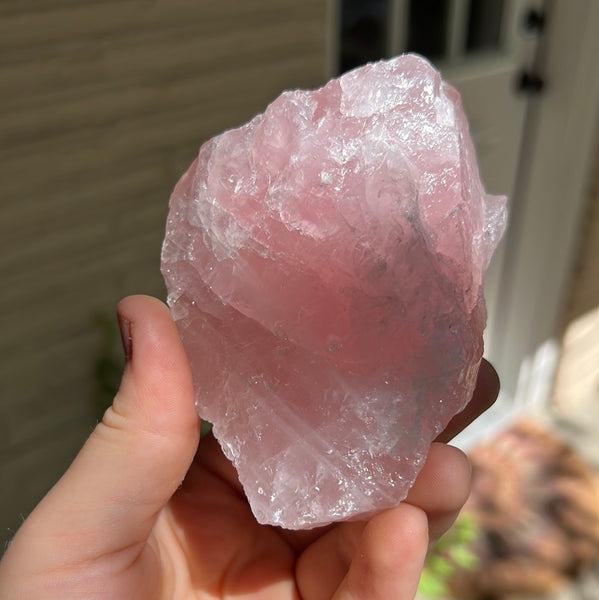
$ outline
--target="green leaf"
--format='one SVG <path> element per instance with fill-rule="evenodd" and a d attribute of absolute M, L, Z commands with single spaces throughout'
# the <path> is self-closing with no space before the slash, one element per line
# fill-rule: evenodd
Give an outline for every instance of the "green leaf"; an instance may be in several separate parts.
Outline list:
<path fill-rule="evenodd" d="M 448 595 L 449 589 L 446 583 L 425 569 L 422 573 L 418 588 L 418 593 L 423 596 L 431 598 L 440 598 Z"/>
<path fill-rule="evenodd" d="M 426 568 L 433 572 L 433 573 L 446 578 L 453 574 L 455 571 L 455 567 L 445 558 L 436 554 L 430 554 L 427 559 L 426 564 Z"/>
<path fill-rule="evenodd" d="M 454 526 L 455 534 L 455 542 L 459 544 L 467 544 L 472 542 L 476 539 L 478 532 L 478 525 L 474 517 L 468 513 L 462 513 L 458 519 Z"/>
<path fill-rule="evenodd" d="M 472 570 L 478 565 L 478 557 L 467 547 L 463 545 L 457 545 L 450 548 L 448 552 L 449 556 L 455 563 L 457 565 L 465 569 Z"/>

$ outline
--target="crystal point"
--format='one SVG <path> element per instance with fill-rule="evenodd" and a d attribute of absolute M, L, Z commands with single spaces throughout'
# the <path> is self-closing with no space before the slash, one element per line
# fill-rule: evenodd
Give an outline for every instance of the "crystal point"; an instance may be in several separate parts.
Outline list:
<path fill-rule="evenodd" d="M 505 225 L 505 199 L 486 195 L 458 94 L 427 61 L 411 54 L 355 69 L 315 91 L 286 91 L 249 123 L 206 142 L 172 194 L 162 258 L 169 303 L 191 362 L 199 414 L 214 424 L 213 432 L 236 469 L 258 521 L 300 530 L 350 518 L 361 518 L 402 501 L 420 469 L 432 440 L 471 397 L 483 349 L 482 336 L 486 318 L 482 287 L 484 272 Z"/>

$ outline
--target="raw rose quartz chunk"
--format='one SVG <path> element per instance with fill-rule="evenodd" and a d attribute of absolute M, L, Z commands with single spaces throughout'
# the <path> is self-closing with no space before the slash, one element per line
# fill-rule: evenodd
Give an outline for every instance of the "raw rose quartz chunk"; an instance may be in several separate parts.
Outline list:
<path fill-rule="evenodd" d="M 172 194 L 161 264 L 169 293 L 168 300 L 192 365 L 199 413 L 211 423 L 227 457 L 233 461 L 258 521 L 294 529 L 309 528 L 351 518 L 361 518 L 402 501 L 420 470 L 432 440 L 471 397 L 483 349 L 482 337 L 486 316 L 482 289 L 483 275 L 505 225 L 505 199 L 484 194 L 476 159 L 458 93 L 421 57 L 407 55 L 351 71 L 316 91 L 286 91 L 251 122 L 206 142 Z"/>

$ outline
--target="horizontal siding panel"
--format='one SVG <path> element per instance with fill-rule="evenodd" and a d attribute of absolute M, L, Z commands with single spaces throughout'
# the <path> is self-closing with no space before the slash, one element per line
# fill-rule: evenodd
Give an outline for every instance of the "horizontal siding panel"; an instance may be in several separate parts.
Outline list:
<path fill-rule="evenodd" d="M 258 30 L 266 26 L 278 27 L 282 23 L 288 24 L 292 30 L 295 24 L 316 19 L 322 22 L 323 8 L 312 1 L 303 3 L 274 0 L 260 0 L 256 2 L 241 2 L 233 0 L 204 1 L 200 3 L 195 0 L 163 0 L 150 2 L 142 0 L 135 2 L 130 0 L 118 3 L 118 5 L 81 2 L 67 7 L 58 7 L 53 11 L 7 15 L 0 22 L 0 50 L 5 59 L 11 58 L 20 50 L 26 52 L 34 50 L 40 45 L 63 45 L 80 38 L 110 40 L 115 37 L 131 37 L 140 34 L 166 32 L 193 24 L 198 34 L 213 37 L 235 29 Z"/>
<path fill-rule="evenodd" d="M 129 127 L 144 119 L 167 119 L 169 115 L 183 111 L 191 121 L 207 120 L 210 113 L 223 111 L 222 103 L 215 102 L 216 98 L 229 98 L 227 105 L 239 108 L 240 115 L 249 117 L 263 109 L 279 90 L 273 90 L 271 82 L 274 77 L 282 83 L 306 79 L 302 72 L 305 62 L 296 59 L 280 62 L 270 67 L 258 67 L 243 69 L 236 78 L 228 74 L 216 74 L 212 79 L 212 98 L 203 98 L 201 79 L 184 80 L 165 87 L 131 88 L 105 92 L 99 100 L 96 94 L 90 94 L 88 98 L 78 98 L 73 101 L 60 102 L 51 108 L 45 106 L 33 109 L 15 111 L 1 123 L 2 137 L 10 154 L 21 156 L 42 138 L 59 140 L 83 128 L 96 132 L 101 136 L 108 132 L 113 136 L 119 127 Z"/>
<path fill-rule="evenodd" d="M 4 18 L 19 15 L 35 14 L 39 15 L 48 12 L 54 11 L 59 8 L 62 9 L 80 5 L 80 0 L 28 0 L 25 2 L 22 0 L 3 0 L 0 4 L 0 17 Z M 128 0 L 86 0 L 86 4 L 98 4 L 111 5 L 121 4 Z"/>
<path fill-rule="evenodd" d="M 11 365 L 14 375 L 24 378 L 24 384 L 18 398 L 11 395 L 7 389 L 6 398 L 0 407 L 1 426 L 0 455 L 10 458 L 18 455 L 45 438 L 54 435 L 57 430 L 86 427 L 89 431 L 97 416 L 93 402 L 83 402 L 80 394 L 83 389 L 85 396 L 93 396 L 96 388 L 93 378 L 93 369 L 80 373 L 78 378 L 74 378 L 68 367 L 77 361 L 83 351 L 87 355 L 99 352 L 100 344 L 97 333 L 88 326 L 86 331 L 80 331 L 78 335 L 71 335 L 61 344 L 56 344 L 52 354 L 38 352 L 34 354 L 27 365 L 17 364 Z M 46 377 L 42 380 L 32 380 L 30 376 L 32 372 L 46 372 Z M 52 401 L 40 402 L 40 393 L 43 397 Z"/>
<path fill-rule="evenodd" d="M 19 525 L 59 477 L 72 460 L 77 450 L 88 435 L 88 431 L 84 430 L 79 426 L 56 431 L 52 430 L 52 435 L 27 448 L 22 454 L 0 462 L 0 489 L 2 489 L 2 510 L 0 514 L 0 548 L 4 548 L 6 543 L 13 537 Z"/>
<path fill-rule="evenodd" d="M 156 1 L 132 0 L 4 0 L 0 5 L 0 215 L 0 357 L 0 530 L 12 529 L 62 471 L 96 422 L 94 365 L 104 337 L 94 320 L 99 313 L 112 319 L 116 302 L 123 295 L 140 292 L 164 297 L 164 286 L 159 270 L 160 251 L 170 191 L 205 139 L 227 128 L 240 125 L 260 111 L 283 89 L 320 85 L 325 71 L 325 3 L 320 1 L 258 0 L 252 2 L 192 0 Z"/>
<path fill-rule="evenodd" d="M 184 143 L 199 147 L 200 142 L 225 128 L 241 124 L 263 109 L 277 93 L 272 82 L 278 81 L 283 89 L 291 86 L 292 81 L 308 79 L 302 69 L 303 61 L 296 60 L 245 71 L 235 82 L 225 76 L 212 78 L 211 89 L 214 97 L 206 98 L 201 95 L 202 82 L 194 82 L 183 87 L 180 92 L 183 99 L 152 102 L 151 93 L 138 105 L 139 92 L 132 92 L 131 96 L 116 93 L 103 96 L 103 105 L 87 107 L 87 115 L 80 117 L 62 109 L 57 109 L 57 115 L 41 128 L 27 116 L 20 135 L 20 141 L 0 149 L 0 156 L 6 167 L 21 177 L 4 182 L 6 186 L 15 185 L 18 192 L 24 186 L 34 186 L 46 173 L 53 178 L 77 171 L 79 167 L 87 171 L 103 164 L 115 165 L 120 157 L 134 158 L 154 152 L 160 146 L 169 151 Z M 31 151 L 44 155 L 57 152 L 60 159 L 46 164 L 51 170 L 40 172 L 34 180 L 27 176 L 31 171 Z M 40 128 L 45 135 L 37 137 L 35 133 Z M 57 126 L 55 118 L 67 126 Z M 9 186 L 5 191 L 10 195 L 12 190 Z"/>
<path fill-rule="evenodd" d="M 90 93 L 94 94 L 148 86 L 160 91 L 180 80 L 227 76 L 234 81 L 236 72 L 243 76 L 244 69 L 268 66 L 273 55 L 277 54 L 277 62 L 301 57 L 304 65 L 307 57 L 320 58 L 315 50 L 318 36 L 295 35 L 282 25 L 274 29 L 267 29 L 256 33 L 264 35 L 265 41 L 257 46 L 255 32 L 231 31 L 217 37 L 201 37 L 194 31 L 176 31 L 166 37 L 139 40 L 134 44 L 128 39 L 120 43 L 112 42 L 96 51 L 93 45 L 87 53 L 96 54 L 93 65 L 81 58 L 81 50 L 71 59 L 45 57 L 23 64 L 0 65 L 0 76 L 5 90 L 0 99 L 0 115 L 10 110 L 53 109 L 68 101 L 74 102 Z"/>

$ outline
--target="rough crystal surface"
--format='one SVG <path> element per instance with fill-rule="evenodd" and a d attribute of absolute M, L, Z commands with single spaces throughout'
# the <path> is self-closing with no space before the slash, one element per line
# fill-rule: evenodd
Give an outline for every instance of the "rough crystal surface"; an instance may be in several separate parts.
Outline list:
<path fill-rule="evenodd" d="M 172 194 L 161 263 L 169 294 L 168 300 L 191 362 L 199 414 L 214 424 L 214 433 L 236 468 L 258 521 L 295 529 L 309 528 L 339 520 L 363 517 L 402 501 L 421 467 L 431 441 L 471 397 L 483 348 L 482 337 L 486 316 L 482 291 L 483 274 L 505 225 L 505 199 L 487 195 L 482 187 L 468 127 L 457 93 L 424 58 L 407 55 L 352 71 L 315 91 L 286 91 L 251 122 L 206 142 Z"/>

